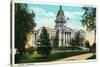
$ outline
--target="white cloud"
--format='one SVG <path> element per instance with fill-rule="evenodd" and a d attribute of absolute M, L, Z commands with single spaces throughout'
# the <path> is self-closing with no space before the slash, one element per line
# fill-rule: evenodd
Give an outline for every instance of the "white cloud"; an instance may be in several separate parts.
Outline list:
<path fill-rule="evenodd" d="M 33 10 L 36 14 L 37 17 L 43 16 L 44 17 L 55 17 L 55 14 L 53 12 L 49 12 L 42 8 L 36 7 L 34 8 L 33 9 Z"/>
<path fill-rule="evenodd" d="M 70 12 L 66 11 L 63 13 L 67 14 L 78 15 L 82 15 L 84 13 L 82 12 Z"/>
<path fill-rule="evenodd" d="M 67 22 L 66 25 L 66 26 L 71 28 L 74 29 L 80 30 L 80 29 L 84 30 L 86 29 L 82 26 L 78 24 L 77 25 L 75 20 L 71 20 Z M 78 22 L 78 21 L 77 20 L 77 22 Z"/>
<path fill-rule="evenodd" d="M 66 11 L 64 12 L 65 14 L 65 18 L 69 18 L 69 20 L 67 20 L 67 22 L 66 26 L 67 26 L 73 29 L 78 29 L 76 30 L 80 29 L 83 29 L 84 31 L 84 29 L 81 25 L 80 19 L 81 21 L 81 17 L 83 14 L 83 12 L 70 12 Z"/>
<path fill-rule="evenodd" d="M 39 28 L 45 26 L 50 28 L 54 27 L 55 23 L 54 21 L 56 18 L 56 14 L 53 12 L 48 11 L 42 8 L 36 7 L 34 8 L 33 9 L 33 10 L 35 13 L 36 14 L 35 21 L 37 24 L 37 28 Z M 80 16 L 84 13 L 82 12 L 70 12 L 66 11 L 64 12 L 65 14 L 65 18 L 67 21 L 67 18 L 71 18 L 70 19 L 67 23 L 66 25 L 71 28 L 74 29 L 82 29 L 82 26 L 77 25 L 76 20 L 77 19 L 79 19 L 78 15 L 79 16 Z"/>
<path fill-rule="evenodd" d="M 52 19 L 47 20 L 49 19 L 41 19 L 38 21 L 37 19 L 36 23 L 37 21 L 37 28 L 36 26 L 37 29 L 44 26 L 49 28 L 53 28 L 55 24 L 54 20 Z"/>
<path fill-rule="evenodd" d="M 65 12 L 65 17 L 67 17 L 73 19 L 77 19 L 77 17 L 83 15 L 83 12 L 71 12 L 65 11 L 64 14 Z"/>
<path fill-rule="evenodd" d="M 47 17 L 55 17 L 55 14 L 52 12 L 48 12 L 44 15 Z"/>
<path fill-rule="evenodd" d="M 42 8 L 37 7 L 33 8 L 33 11 L 37 13 L 40 12 L 44 12 L 46 11 Z"/>
<path fill-rule="evenodd" d="M 37 7 L 36 7 L 32 10 L 35 12 L 36 16 L 35 17 L 35 21 L 37 25 L 36 29 L 37 27 L 37 29 L 44 26 L 47 27 L 51 28 L 54 27 L 55 23 L 54 21 L 56 16 L 55 15 L 53 12 L 47 11 L 45 9 Z"/>

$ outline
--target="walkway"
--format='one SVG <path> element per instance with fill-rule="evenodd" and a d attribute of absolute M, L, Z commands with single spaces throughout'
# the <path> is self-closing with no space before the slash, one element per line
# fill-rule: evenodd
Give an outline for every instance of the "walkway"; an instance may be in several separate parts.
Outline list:
<path fill-rule="evenodd" d="M 82 54 L 80 55 L 74 56 L 67 58 L 61 59 L 53 62 L 57 62 L 66 61 L 79 60 L 84 60 L 88 59 L 88 58 L 93 56 L 95 54 L 91 53 L 86 53 L 88 54 Z"/>

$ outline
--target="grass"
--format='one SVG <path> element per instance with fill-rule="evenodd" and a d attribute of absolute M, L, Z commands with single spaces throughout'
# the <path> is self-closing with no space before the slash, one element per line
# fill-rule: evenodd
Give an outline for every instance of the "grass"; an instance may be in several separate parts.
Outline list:
<path fill-rule="evenodd" d="M 59 47 L 57 48 L 53 48 L 53 50 L 83 50 L 81 48 L 75 47 Z"/>
<path fill-rule="evenodd" d="M 89 53 L 89 51 L 75 52 L 63 52 L 65 51 L 61 52 L 56 52 L 53 50 L 50 56 L 48 57 L 50 58 L 44 58 L 39 54 L 36 53 L 36 52 L 33 54 L 26 54 L 19 59 L 17 59 L 16 63 L 31 63 L 42 62 L 46 62 L 58 60 L 60 59 L 69 57 L 82 54 Z"/>

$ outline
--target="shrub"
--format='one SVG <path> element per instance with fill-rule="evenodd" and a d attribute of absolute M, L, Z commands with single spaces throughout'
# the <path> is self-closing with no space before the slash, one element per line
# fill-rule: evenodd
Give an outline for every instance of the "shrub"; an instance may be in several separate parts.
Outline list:
<path fill-rule="evenodd" d="M 35 50 L 34 47 L 29 47 L 31 48 L 27 48 L 26 51 L 27 53 L 32 54 L 33 54 Z"/>
<path fill-rule="evenodd" d="M 74 47 L 72 48 L 77 47 L 77 48 L 83 45 L 83 41 L 86 40 L 84 38 L 79 31 L 77 32 L 76 32 L 73 38 L 68 41 L 68 44 L 72 46 L 70 47 Z"/>

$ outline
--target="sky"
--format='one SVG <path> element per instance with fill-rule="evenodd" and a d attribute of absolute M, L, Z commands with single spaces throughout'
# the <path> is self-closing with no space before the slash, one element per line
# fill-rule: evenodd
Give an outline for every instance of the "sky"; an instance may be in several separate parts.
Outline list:
<path fill-rule="evenodd" d="M 55 21 L 57 13 L 60 7 L 59 8 L 60 5 L 56 5 L 42 4 L 36 4 L 28 3 L 28 7 L 29 11 L 33 11 L 35 14 L 35 22 L 37 26 L 36 27 L 37 29 L 44 26 L 50 28 L 54 28 L 55 24 Z M 85 29 L 82 25 L 80 20 L 82 20 L 82 17 L 81 16 L 83 15 L 84 11 L 82 8 L 82 6 L 67 6 L 61 5 L 64 12 L 65 16 L 65 20 L 67 21 L 65 25 L 68 27 L 69 27 L 73 29 L 78 29 L 79 30 L 80 29 L 85 30 Z M 69 18 L 69 20 L 66 19 Z"/>
<path fill-rule="evenodd" d="M 57 13 L 60 7 L 60 5 L 56 5 L 44 4 L 36 4 L 28 3 L 28 9 L 29 11 L 33 11 L 35 13 L 35 17 L 36 29 L 40 29 L 39 28 L 44 26 L 48 28 L 54 28 L 55 24 L 55 21 Z M 68 27 L 69 27 L 76 30 L 81 30 L 79 29 L 86 31 L 85 27 L 83 27 L 81 22 L 82 18 L 81 16 L 84 14 L 84 10 L 81 8 L 84 6 L 67 6 L 61 5 L 64 12 L 65 18 L 66 22 L 67 21 L 65 25 Z M 92 45 L 94 41 L 94 35 L 93 31 L 89 32 L 86 32 L 86 41 L 87 39 L 90 43 Z M 69 18 L 69 20 L 66 19 Z"/>

